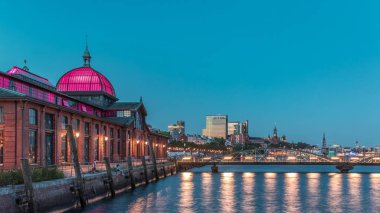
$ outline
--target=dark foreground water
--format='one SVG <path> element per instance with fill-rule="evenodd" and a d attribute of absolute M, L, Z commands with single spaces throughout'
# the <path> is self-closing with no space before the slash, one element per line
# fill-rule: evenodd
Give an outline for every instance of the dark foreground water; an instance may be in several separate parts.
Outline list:
<path fill-rule="evenodd" d="M 145 187 L 141 187 L 132 192 L 127 192 L 118 196 L 112 200 L 104 200 L 89 206 L 85 212 L 199 212 L 322 212 L 380 212 L 380 167 L 356 167 L 352 173 L 346 174 L 338 174 L 334 166 L 221 166 L 219 174 L 210 174 L 210 166 L 184 172 L 149 185 Z"/>

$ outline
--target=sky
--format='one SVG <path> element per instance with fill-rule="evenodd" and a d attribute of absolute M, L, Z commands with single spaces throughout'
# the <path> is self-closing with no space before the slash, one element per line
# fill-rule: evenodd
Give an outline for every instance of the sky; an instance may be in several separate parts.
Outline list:
<path fill-rule="evenodd" d="M 331 1 L 327 0 L 311 1 L 285 1 L 281 0 L 255 1 L 200 0 L 104 1 L 97 0 L 79 1 L 13 1 L 0 1 L 0 71 L 7 71 L 14 65 L 23 66 L 23 59 L 27 60 L 30 71 L 47 78 L 54 84 L 66 72 L 83 64 L 81 57 L 85 46 L 85 35 L 88 34 L 89 49 L 92 56 L 91 66 L 111 80 L 120 101 L 138 101 L 141 95 L 148 111 L 147 122 L 157 128 L 167 130 L 167 125 L 180 120 L 185 120 L 187 134 L 200 133 L 205 126 L 205 116 L 211 114 L 227 114 L 230 120 L 243 121 L 247 118 L 250 122 L 249 131 L 250 136 L 267 136 L 276 124 L 280 135 L 285 134 L 289 141 L 300 141 L 321 145 L 322 136 L 325 131 L 328 144 L 354 145 L 356 138 L 364 147 L 380 145 L 380 24 L 380 1 Z"/>

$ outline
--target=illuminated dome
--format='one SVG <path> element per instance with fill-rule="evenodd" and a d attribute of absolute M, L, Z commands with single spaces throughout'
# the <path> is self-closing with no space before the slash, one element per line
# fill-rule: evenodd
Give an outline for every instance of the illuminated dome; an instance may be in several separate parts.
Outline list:
<path fill-rule="evenodd" d="M 114 97 L 116 96 L 114 89 L 111 83 L 106 77 L 89 66 L 83 66 L 85 67 L 80 67 L 72 70 L 63 75 L 59 80 L 56 87 L 58 91 L 63 92 L 104 92 Z"/>
<path fill-rule="evenodd" d="M 90 53 L 88 49 L 87 40 L 86 41 L 86 47 L 83 56 L 84 63 L 83 67 L 76 68 L 64 74 L 59 80 L 56 87 L 58 91 L 63 92 L 80 93 L 78 92 L 89 93 L 101 93 L 103 92 L 114 97 L 116 97 L 114 89 L 112 85 L 108 79 L 103 75 L 95 70 L 90 66 L 91 57 Z"/>

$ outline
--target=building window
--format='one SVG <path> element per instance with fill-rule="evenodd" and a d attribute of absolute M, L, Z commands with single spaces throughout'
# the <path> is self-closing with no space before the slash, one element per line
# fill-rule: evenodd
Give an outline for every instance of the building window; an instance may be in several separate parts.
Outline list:
<path fill-rule="evenodd" d="M 75 119 L 73 122 L 73 130 L 78 131 L 79 130 L 80 120 L 79 119 Z"/>
<path fill-rule="evenodd" d="M 111 161 L 113 161 L 114 149 L 114 129 L 112 128 L 110 128 L 110 133 L 109 131 L 110 139 L 110 157 Z"/>
<path fill-rule="evenodd" d="M 89 162 L 89 144 L 90 140 L 89 137 L 85 137 L 84 140 L 84 160 L 85 162 Z"/>
<path fill-rule="evenodd" d="M 85 162 L 89 162 L 89 158 L 90 148 L 89 150 L 90 144 L 90 136 L 89 138 L 90 132 L 90 124 L 89 122 L 85 122 L 84 125 L 84 136 L 85 134 L 84 141 L 84 160 Z"/>
<path fill-rule="evenodd" d="M 4 133 L 2 129 L 0 132 L 0 164 L 3 164 L 4 162 L 4 140 L 3 133 Z"/>
<path fill-rule="evenodd" d="M 85 122 L 84 131 L 85 136 L 86 135 L 90 135 L 90 124 L 91 123 Z"/>
<path fill-rule="evenodd" d="M 15 83 L 13 80 L 9 80 L 9 89 L 12 90 L 16 90 Z"/>
<path fill-rule="evenodd" d="M 62 128 L 62 129 L 66 129 L 66 125 L 68 124 L 68 117 L 66 116 L 62 116 L 62 122 L 61 120 Z"/>
<path fill-rule="evenodd" d="M 120 133 L 120 129 L 118 129 L 117 132 L 117 154 L 120 155 L 121 146 L 120 135 L 121 137 Z"/>
<path fill-rule="evenodd" d="M 53 165 L 55 162 L 55 158 L 54 151 L 55 149 L 54 144 L 55 146 L 54 139 L 54 134 L 50 133 L 46 133 L 45 138 L 46 160 L 46 164 L 49 165 Z"/>
<path fill-rule="evenodd" d="M 68 162 L 68 149 L 67 136 L 68 135 L 64 134 L 61 139 L 61 153 L 62 161 L 67 162 Z"/>
<path fill-rule="evenodd" d="M 127 110 L 123 110 L 125 111 L 117 111 L 117 117 L 130 117 L 131 115 L 131 111 Z"/>
<path fill-rule="evenodd" d="M 0 123 L 4 123 L 4 111 L 3 107 L 0 107 Z"/>
<path fill-rule="evenodd" d="M 30 130 L 29 133 L 29 163 L 37 163 L 37 131 L 35 130 Z"/>
<path fill-rule="evenodd" d="M 97 124 L 95 124 L 95 130 L 97 137 L 96 135 L 95 144 L 94 150 L 95 154 L 95 160 L 99 160 L 99 125 Z"/>
<path fill-rule="evenodd" d="M 46 113 L 45 116 L 45 128 L 49 130 L 54 130 L 54 115 L 52 114 Z"/>
<path fill-rule="evenodd" d="M 37 125 L 37 110 L 35 109 L 31 109 L 33 108 L 29 109 L 29 124 L 33 125 Z"/>

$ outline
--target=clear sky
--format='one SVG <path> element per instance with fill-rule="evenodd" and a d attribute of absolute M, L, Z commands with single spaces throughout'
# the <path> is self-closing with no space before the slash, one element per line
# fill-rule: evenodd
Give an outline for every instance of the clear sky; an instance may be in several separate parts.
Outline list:
<path fill-rule="evenodd" d="M 23 60 L 27 59 L 31 71 L 46 77 L 55 84 L 61 75 L 75 67 L 81 66 L 86 32 L 89 36 L 89 46 L 92 57 L 92 66 L 107 76 L 114 86 L 118 97 L 123 101 L 138 101 L 142 95 L 148 111 L 148 122 L 155 127 L 166 130 L 167 125 L 179 119 L 186 121 L 186 133 L 200 133 L 205 124 L 205 114 L 228 114 L 230 120 L 250 120 L 250 136 L 265 136 L 272 131 L 275 122 L 281 135 L 285 133 L 290 141 L 303 141 L 313 144 L 321 144 L 322 134 L 326 132 L 327 142 L 353 145 L 357 138 L 362 145 L 369 146 L 380 145 L 380 1 L 282 1 L 242 1 L 202 0 L 102 1 L 98 0 L 78 1 L 0 1 L 0 70 L 6 71 L 14 65 L 23 66 Z"/>

